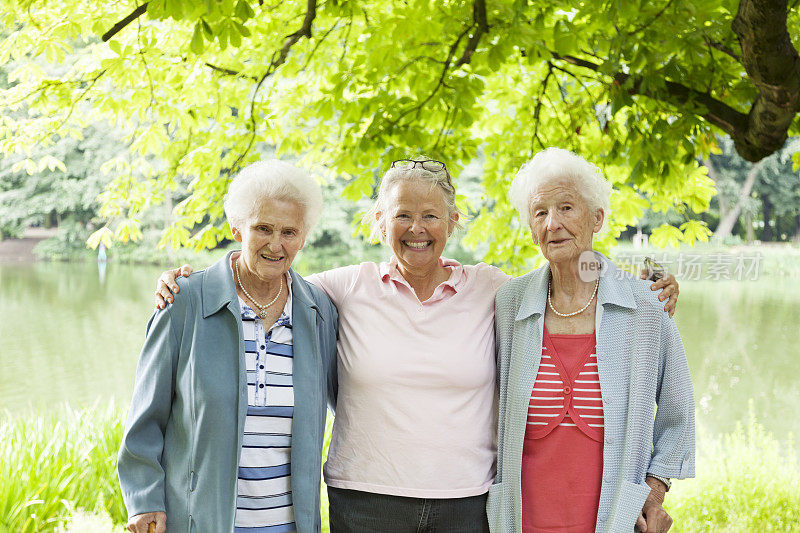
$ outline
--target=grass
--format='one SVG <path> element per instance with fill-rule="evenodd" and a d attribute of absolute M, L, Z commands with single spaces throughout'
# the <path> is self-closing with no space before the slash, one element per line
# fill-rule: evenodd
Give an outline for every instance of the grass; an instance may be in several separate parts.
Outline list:
<path fill-rule="evenodd" d="M 116 478 L 115 459 L 124 427 L 124 411 L 116 406 L 87 408 L 79 411 L 64 408 L 53 414 L 32 419 L 13 417 L 7 412 L 0 423 L 0 533 L 44 531 L 73 532 L 121 532 L 126 516 Z M 749 419 L 732 433 L 722 436 L 699 435 L 697 479 L 676 482 L 668 495 L 666 507 L 675 520 L 674 532 L 704 532 L 800 531 L 800 470 L 794 442 L 780 443 L 760 426 L 751 412 Z M 323 533 L 327 533 L 328 502 L 323 485 L 322 494 Z M 329 418 L 325 438 L 325 453 L 330 442 L 331 419 Z"/>
<path fill-rule="evenodd" d="M 117 407 L 109 406 L 105 408 L 96 407 L 77 411 L 64 408 L 53 414 L 32 418 L 12 418 L 7 412 L 0 424 L 0 532 L 17 532 L 52 531 L 64 526 L 77 509 L 108 516 L 116 523 L 122 523 L 126 516 L 115 471 L 116 456 L 124 427 L 123 411 Z"/>
<path fill-rule="evenodd" d="M 667 498 L 667 510 L 674 519 L 674 531 L 681 532 L 709 531 L 720 532 L 733 532 L 800 531 L 800 472 L 795 445 L 791 437 L 783 446 L 757 422 L 752 410 L 746 424 L 739 423 L 733 433 L 715 438 L 699 434 L 697 479 L 675 482 Z"/>

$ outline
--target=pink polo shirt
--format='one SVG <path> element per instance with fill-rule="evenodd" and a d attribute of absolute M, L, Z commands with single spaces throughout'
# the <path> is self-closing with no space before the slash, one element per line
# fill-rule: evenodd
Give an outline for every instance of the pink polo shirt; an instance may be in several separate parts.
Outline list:
<path fill-rule="evenodd" d="M 463 266 L 453 260 L 441 259 L 443 265 L 451 270 L 450 278 L 438 286 L 428 300 L 421 302 L 397 269 L 395 258 L 390 263 L 362 263 L 309 276 L 308 280 L 323 289 L 337 306 L 340 318 L 338 371 L 339 389 L 333 435 L 324 472 L 325 482 L 332 487 L 419 498 L 455 498 L 485 494 L 495 475 L 495 439 L 496 417 L 494 334 L 494 294 L 509 277 L 497 268 L 484 264 Z"/>

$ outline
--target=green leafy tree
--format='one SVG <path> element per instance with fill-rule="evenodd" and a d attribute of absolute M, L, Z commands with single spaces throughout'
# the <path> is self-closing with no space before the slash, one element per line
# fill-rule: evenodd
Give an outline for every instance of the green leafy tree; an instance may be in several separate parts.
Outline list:
<path fill-rule="evenodd" d="M 763 224 L 760 239 L 764 241 L 778 241 L 792 239 L 796 240 L 800 239 L 800 176 L 793 168 L 791 159 L 792 155 L 800 150 L 800 139 L 790 139 L 783 150 L 765 159 L 765 168 L 755 187 L 755 191 L 761 204 L 761 217 Z"/>
<path fill-rule="evenodd" d="M 97 198 L 112 178 L 99 172 L 99 168 L 113 153 L 107 132 L 91 127 L 82 132 L 83 139 L 68 137 L 59 139 L 49 146 L 31 151 L 32 158 L 13 156 L 0 160 L 0 231 L 7 235 L 17 236 L 22 228 L 32 225 L 68 227 L 74 240 L 84 240 L 88 234 L 83 230 L 97 215 L 99 205 Z"/>
<path fill-rule="evenodd" d="M 444 159 L 456 175 L 481 152 L 483 190 L 466 243 L 486 246 L 486 259 L 520 267 L 536 250 L 515 220 L 504 193 L 516 169 L 537 150 L 552 145 L 570 148 L 600 164 L 615 186 L 611 230 L 601 245 L 609 245 L 619 230 L 634 222 L 646 208 L 701 211 L 707 207 L 715 187 L 695 158 L 714 149 L 716 133 L 730 134 L 740 155 L 754 162 L 780 149 L 789 133 L 797 133 L 800 96 L 800 61 L 796 50 L 798 14 L 783 0 L 692 0 L 577 2 L 530 0 L 474 1 L 236 0 L 66 1 L 0 0 L 0 20 L 9 35 L 0 46 L 0 64 L 6 64 L 12 86 L 0 96 L 9 113 L 26 106 L 30 113 L 0 123 L 0 154 L 32 156 L 29 147 L 74 134 L 88 123 L 103 118 L 129 134 L 125 140 L 131 157 L 111 159 L 118 175 L 101 199 L 110 225 L 99 234 L 123 239 L 137 235 L 143 209 L 162 199 L 175 182 L 189 182 L 190 195 L 174 208 L 174 223 L 165 230 L 161 244 L 212 246 L 227 234 L 221 200 L 231 173 L 257 157 L 259 146 L 274 145 L 279 155 L 295 155 L 325 176 L 345 179 L 344 197 L 353 201 L 373 194 L 376 177 L 391 160 L 421 151 Z M 691 241 L 709 235 L 703 223 L 692 221 L 682 229 L 666 225 L 654 230 L 653 239 Z M 64 65 L 56 76 L 46 65 Z"/>
<path fill-rule="evenodd" d="M 740 235 L 750 240 L 756 233 L 747 231 L 756 217 L 760 215 L 763 224 L 760 237 L 764 241 L 780 240 L 781 233 L 776 233 L 778 221 L 783 222 L 786 237 L 795 237 L 800 230 L 798 219 L 800 212 L 800 176 L 793 168 L 792 157 L 800 151 L 800 138 L 791 138 L 781 150 L 755 163 L 747 162 L 738 155 L 730 138 L 722 138 L 720 142 L 721 152 L 703 161 L 719 192 L 711 208 L 719 216 L 719 222 L 714 229 L 715 240 L 723 240 L 733 234 L 735 227 L 741 228 Z"/>

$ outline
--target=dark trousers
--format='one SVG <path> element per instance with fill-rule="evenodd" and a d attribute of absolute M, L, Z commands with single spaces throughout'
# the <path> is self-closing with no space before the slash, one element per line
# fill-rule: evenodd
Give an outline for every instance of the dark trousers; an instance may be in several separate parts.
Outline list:
<path fill-rule="evenodd" d="M 488 533 L 489 529 L 486 513 L 486 494 L 464 498 L 434 499 L 405 497 L 334 488 L 328 486 L 330 533 Z"/>

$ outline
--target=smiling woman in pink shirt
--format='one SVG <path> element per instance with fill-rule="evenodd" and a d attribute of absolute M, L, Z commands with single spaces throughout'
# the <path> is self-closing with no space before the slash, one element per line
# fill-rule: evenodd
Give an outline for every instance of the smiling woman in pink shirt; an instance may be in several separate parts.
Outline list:
<path fill-rule="evenodd" d="M 455 191 L 445 164 L 428 158 L 395 161 L 383 177 L 375 204 L 365 217 L 372 225 L 373 235 L 391 248 L 392 258 L 383 264 L 365 263 L 330 270 L 306 278 L 326 292 L 339 310 L 338 398 L 332 439 L 324 472 L 330 503 L 330 524 L 332 533 L 379 531 L 383 532 L 454 531 L 467 533 L 489 531 L 485 509 L 487 492 L 495 476 L 497 403 L 495 381 L 494 296 L 509 277 L 498 268 L 481 263 L 466 266 L 440 256 L 448 239 L 463 217 L 455 204 Z M 171 301 L 174 276 L 190 268 L 164 272 L 160 281 L 156 305 Z M 677 295 L 673 277 L 658 283 L 656 288 L 669 287 L 662 296 Z"/>

